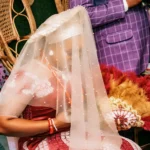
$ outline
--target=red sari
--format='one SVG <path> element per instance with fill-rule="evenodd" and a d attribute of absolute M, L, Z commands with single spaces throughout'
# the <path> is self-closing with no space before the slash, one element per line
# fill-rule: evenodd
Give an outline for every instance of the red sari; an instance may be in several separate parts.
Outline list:
<path fill-rule="evenodd" d="M 26 137 L 20 138 L 18 142 L 18 146 L 19 150 L 25 150 L 23 149 L 30 150 L 69 150 L 68 143 L 69 145 L 69 131 L 65 130 L 64 132 L 64 130 L 52 135 L 50 135 L 47 133 L 40 135 L 38 135 L 34 137 Z M 31 120 L 44 120 L 49 118 L 50 116 L 51 118 L 55 117 L 55 110 L 49 108 L 43 107 L 27 106 L 23 113 L 23 118 Z M 133 145 L 128 141 L 124 139 L 122 139 L 123 141 L 120 150 L 136 150 L 136 145 L 133 149 Z"/>

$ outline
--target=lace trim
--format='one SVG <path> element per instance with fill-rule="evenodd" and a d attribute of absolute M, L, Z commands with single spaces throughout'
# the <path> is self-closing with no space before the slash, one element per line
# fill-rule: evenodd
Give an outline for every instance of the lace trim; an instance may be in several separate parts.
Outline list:
<path fill-rule="evenodd" d="M 109 98 L 111 103 L 112 109 L 113 110 L 112 113 L 114 118 L 117 125 L 118 130 L 126 130 L 132 127 L 141 127 L 145 124 L 144 123 L 141 119 L 141 117 L 142 116 L 138 115 L 137 111 L 133 109 L 133 107 L 120 99 L 117 99 L 113 97 L 111 97 Z"/>

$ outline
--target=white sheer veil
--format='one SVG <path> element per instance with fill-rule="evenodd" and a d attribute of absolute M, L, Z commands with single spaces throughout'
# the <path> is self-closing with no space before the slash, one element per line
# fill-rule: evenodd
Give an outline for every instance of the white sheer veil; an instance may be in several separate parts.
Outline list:
<path fill-rule="evenodd" d="M 4 115 L 18 117 L 27 105 L 52 107 L 50 108 L 56 109 L 58 118 L 66 122 L 71 122 L 70 137 L 70 150 L 120 150 L 122 142 L 121 138 L 118 134 L 114 120 L 111 114 L 111 108 L 104 85 L 98 61 L 96 49 L 91 24 L 86 10 L 81 5 L 75 8 L 50 17 L 42 24 L 33 36 L 27 41 L 17 61 L 9 78 L 3 88 L 1 93 L 0 106 L 0 115 Z M 56 101 L 47 102 L 41 99 L 35 100 L 35 93 L 36 87 L 30 85 L 30 91 L 27 90 L 26 83 L 31 84 L 35 82 L 37 86 L 42 82 L 46 81 L 45 79 L 50 77 L 53 79 L 52 75 L 56 80 L 55 84 L 56 92 Z M 45 84 L 47 87 L 46 93 L 55 91 L 49 84 Z M 26 75 L 30 77 L 28 79 L 20 74 L 26 70 Z M 60 117 L 62 113 L 64 113 L 64 117 Z M 40 91 L 38 95 L 40 98 Z M 17 77 L 19 82 L 16 81 Z M 21 94 L 20 91 L 24 91 Z"/>

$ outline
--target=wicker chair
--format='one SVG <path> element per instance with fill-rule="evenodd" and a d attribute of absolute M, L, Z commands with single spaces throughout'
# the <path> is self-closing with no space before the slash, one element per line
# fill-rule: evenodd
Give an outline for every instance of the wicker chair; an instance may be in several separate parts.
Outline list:
<path fill-rule="evenodd" d="M 69 7 L 69 0 L 55 0 L 56 7 L 58 12 L 59 13 L 68 9 Z"/>
<path fill-rule="evenodd" d="M 30 35 L 34 33 L 36 29 L 36 25 L 28 0 L 21 0 L 24 7 L 22 11 L 20 12 L 15 11 L 14 7 L 13 9 L 14 1 L 15 0 L 0 0 L 0 57 L 1 61 L 8 70 L 11 71 L 16 59 L 18 55 L 18 43 L 28 39 L 30 36 Z M 20 36 L 15 25 L 15 20 L 17 16 L 21 16 L 26 17 L 29 23 L 31 33 L 30 34 L 23 37 Z M 9 147 L 10 150 L 18 150 L 17 145 L 17 138 L 9 137 L 7 137 L 7 139 Z M 18 41 L 16 43 L 16 45 L 15 50 L 14 50 L 8 46 L 9 43 L 14 40 Z M 13 13 L 15 14 L 13 18 L 12 16 L 12 12 Z M 25 11 L 27 15 L 23 14 Z M 30 3 L 33 3 L 33 1 L 30 1 Z"/>
<path fill-rule="evenodd" d="M 36 25 L 30 6 L 27 0 L 21 0 L 23 4 L 24 7 L 22 11 L 21 12 L 17 12 L 13 7 L 14 3 L 14 0 L 0 0 L 0 58 L 5 67 L 10 71 L 11 71 L 16 59 L 18 55 L 18 46 L 19 42 L 26 40 L 30 37 L 30 35 L 34 33 L 36 29 Z M 15 20 L 17 16 L 21 16 L 26 17 L 29 23 L 31 34 L 21 37 L 20 36 L 15 25 Z M 15 50 L 14 50 L 8 46 L 8 42 L 9 43 L 14 40 L 18 41 L 17 42 L 16 45 Z M 12 19 L 12 11 L 15 15 Z M 25 11 L 27 15 L 24 15 L 23 12 Z"/>
<path fill-rule="evenodd" d="M 141 147 L 142 149 L 143 150 L 150 150 L 150 143 L 148 144 L 147 144 Z"/>

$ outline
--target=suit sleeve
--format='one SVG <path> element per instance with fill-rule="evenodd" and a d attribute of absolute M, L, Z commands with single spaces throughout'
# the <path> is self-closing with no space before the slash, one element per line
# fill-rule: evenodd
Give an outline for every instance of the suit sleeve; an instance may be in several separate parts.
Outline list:
<path fill-rule="evenodd" d="M 93 4 L 93 0 L 70 0 L 69 6 L 71 7 L 69 8 L 72 8 L 76 6 L 80 5 L 84 6 L 87 10 L 90 17 L 93 28 L 109 23 L 110 23 L 117 20 L 125 17 L 125 10 L 123 2 L 123 0 L 108 0 L 108 2 L 107 4 L 103 4 L 98 6 L 94 6 Z"/>

